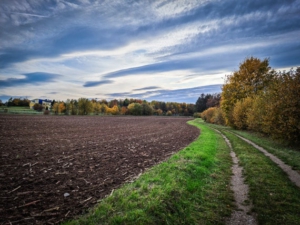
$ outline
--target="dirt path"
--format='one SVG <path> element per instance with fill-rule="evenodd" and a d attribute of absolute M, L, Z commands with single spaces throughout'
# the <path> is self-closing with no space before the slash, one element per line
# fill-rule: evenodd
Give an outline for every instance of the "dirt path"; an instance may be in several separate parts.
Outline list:
<path fill-rule="evenodd" d="M 237 210 L 234 211 L 231 216 L 226 222 L 227 225 L 254 225 L 258 224 L 254 216 L 249 214 L 252 207 L 252 205 L 248 198 L 249 187 L 245 184 L 244 179 L 242 173 L 243 168 L 239 165 L 239 161 L 233 149 L 229 140 L 220 131 L 216 130 L 217 132 L 221 134 L 224 139 L 229 147 L 231 151 L 230 154 L 232 158 L 233 162 L 232 170 L 233 174 L 231 178 L 231 189 L 233 189 L 235 202 L 237 206 Z"/>
<path fill-rule="evenodd" d="M 298 171 L 293 170 L 290 166 L 286 164 L 278 158 L 272 154 L 267 151 L 263 148 L 257 145 L 251 141 L 243 137 L 238 135 L 231 132 L 233 134 L 240 138 L 246 142 L 250 144 L 257 149 L 263 153 L 264 153 L 264 155 L 268 157 L 274 162 L 285 172 L 286 172 L 290 180 L 294 183 L 300 188 L 300 174 L 296 172 Z"/>

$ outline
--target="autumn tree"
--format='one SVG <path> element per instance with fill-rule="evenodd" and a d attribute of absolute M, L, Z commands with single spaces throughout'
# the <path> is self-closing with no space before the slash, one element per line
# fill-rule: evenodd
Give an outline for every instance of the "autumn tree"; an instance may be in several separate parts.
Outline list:
<path fill-rule="evenodd" d="M 206 110 L 201 113 L 201 118 L 205 121 L 209 123 L 214 123 L 213 118 L 215 110 L 215 109 L 216 108 L 212 107 Z"/>
<path fill-rule="evenodd" d="M 269 66 L 269 60 L 267 59 L 261 60 L 257 58 L 251 57 L 240 63 L 239 70 L 234 72 L 233 74 L 226 77 L 225 83 L 222 88 L 221 103 L 221 107 L 225 115 L 226 123 L 231 126 L 234 126 L 233 109 L 236 102 L 243 99 L 247 97 L 252 97 L 256 95 L 266 88 L 273 78 L 275 73 Z"/>
<path fill-rule="evenodd" d="M 96 115 L 99 115 L 97 114 L 101 113 L 101 106 L 100 102 L 95 101 L 95 102 L 92 103 L 93 107 L 93 110 Z"/>
<path fill-rule="evenodd" d="M 66 109 L 65 104 L 64 102 L 55 102 L 52 108 L 52 110 L 56 113 L 54 114 L 59 114 L 61 113 Z"/>
<path fill-rule="evenodd" d="M 115 115 L 119 115 L 119 107 L 116 105 L 115 105 L 111 108 L 107 106 L 106 107 L 105 111 L 107 115 L 108 114 Z"/>
<path fill-rule="evenodd" d="M 263 93 L 259 94 L 261 95 L 256 95 L 252 100 L 252 104 L 251 108 L 247 109 L 247 129 L 254 131 L 261 132 L 263 132 L 264 121 L 264 117 L 266 114 L 266 107 L 268 103 L 267 103 Z"/>
<path fill-rule="evenodd" d="M 79 98 L 78 101 L 78 107 L 79 115 L 87 115 L 92 112 L 93 112 L 93 107 L 92 103 L 89 99 L 85 98 Z"/>
<path fill-rule="evenodd" d="M 139 103 L 132 103 L 128 105 L 128 110 L 129 114 L 134 115 L 142 115 L 142 111 L 143 109 L 141 104 Z"/>
<path fill-rule="evenodd" d="M 157 109 L 156 111 L 157 115 L 162 115 L 163 113 L 164 112 L 160 109 Z"/>
<path fill-rule="evenodd" d="M 152 115 L 153 113 L 153 108 L 147 103 L 143 103 L 142 106 L 142 115 Z"/>
<path fill-rule="evenodd" d="M 169 110 L 168 112 L 167 110 L 166 116 L 172 116 L 172 112 Z"/>
<path fill-rule="evenodd" d="M 293 71 L 281 73 L 278 74 L 266 92 L 265 91 L 264 98 L 266 107 L 263 122 L 263 131 L 273 136 L 274 138 L 283 139 L 291 143 L 298 144 L 300 143 L 300 67 L 298 67 L 296 71 Z"/>
<path fill-rule="evenodd" d="M 234 126 L 238 129 L 242 130 L 243 129 L 247 129 L 248 127 L 248 112 L 251 110 L 252 106 L 253 100 L 251 97 L 247 97 L 247 98 L 237 101 L 235 105 L 234 104 L 233 112 Z"/>
<path fill-rule="evenodd" d="M 121 113 L 120 111 L 121 115 L 126 115 L 127 113 L 127 107 L 123 106 L 121 109 Z"/>

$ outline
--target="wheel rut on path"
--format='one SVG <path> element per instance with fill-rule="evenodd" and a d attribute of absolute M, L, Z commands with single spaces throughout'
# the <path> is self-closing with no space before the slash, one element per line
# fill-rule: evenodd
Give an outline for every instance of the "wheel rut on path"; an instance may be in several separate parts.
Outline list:
<path fill-rule="evenodd" d="M 239 135 L 230 132 L 254 147 L 258 150 L 262 152 L 264 155 L 268 157 L 275 163 L 287 174 L 289 178 L 294 184 L 300 188 L 300 174 L 296 171 L 292 169 L 292 167 L 286 164 L 281 160 L 274 155 L 268 152 L 268 151 L 261 147 L 249 140 Z"/>
<path fill-rule="evenodd" d="M 223 137 L 230 149 L 230 154 L 232 158 L 233 164 L 231 168 L 233 173 L 232 177 L 231 178 L 231 188 L 234 193 L 234 197 L 237 208 L 231 215 L 231 216 L 226 222 L 227 225 L 256 225 L 258 224 L 255 217 L 249 213 L 251 212 L 252 205 L 248 198 L 249 187 L 245 184 L 242 172 L 243 168 L 243 167 L 239 166 L 239 161 L 232 147 L 230 142 L 224 134 L 217 130 L 214 130 L 221 134 L 222 138 Z"/>

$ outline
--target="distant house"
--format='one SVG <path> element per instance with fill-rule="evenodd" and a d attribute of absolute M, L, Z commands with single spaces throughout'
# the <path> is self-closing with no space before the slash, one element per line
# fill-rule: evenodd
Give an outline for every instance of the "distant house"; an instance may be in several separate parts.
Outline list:
<path fill-rule="evenodd" d="M 32 110 L 33 108 L 36 103 L 42 105 L 44 108 L 45 109 L 49 108 L 48 109 L 50 110 L 51 109 L 51 105 L 52 101 L 47 99 L 33 99 L 35 100 L 31 100 L 29 105 Z"/>

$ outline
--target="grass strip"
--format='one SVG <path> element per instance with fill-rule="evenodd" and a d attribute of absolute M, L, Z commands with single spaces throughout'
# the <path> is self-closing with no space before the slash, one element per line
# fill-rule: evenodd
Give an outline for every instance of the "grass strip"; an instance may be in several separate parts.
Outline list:
<path fill-rule="evenodd" d="M 248 185 L 250 190 L 249 194 L 253 204 L 253 211 L 256 213 L 259 224 L 300 224 L 300 189 L 290 181 L 285 173 L 273 162 L 256 149 L 231 133 L 224 130 L 223 131 L 230 141 L 240 161 L 241 165 L 244 169 L 245 180 Z"/>
<path fill-rule="evenodd" d="M 258 145 L 264 148 L 269 152 L 273 154 L 279 158 L 284 162 L 289 165 L 295 170 L 298 170 L 300 173 L 300 149 L 296 150 L 296 149 L 279 143 L 273 142 L 275 141 L 270 138 L 268 138 L 256 133 L 252 133 L 243 131 L 237 131 L 239 130 L 233 131 L 233 132 L 243 137 L 252 141 Z"/>
<path fill-rule="evenodd" d="M 221 126 L 217 125 L 209 125 L 218 129 L 225 129 L 235 133 L 253 142 L 262 147 L 269 152 L 273 154 L 279 158 L 288 165 L 290 165 L 293 169 L 299 171 L 300 173 L 300 149 L 298 148 L 286 146 L 286 145 L 276 142 L 270 138 L 262 135 L 262 134 L 247 131 L 235 130 L 231 128 Z"/>
<path fill-rule="evenodd" d="M 205 125 L 199 120 L 193 120 L 188 123 L 195 126 L 201 130 L 201 134 L 193 143 L 164 162 L 152 168 L 133 183 L 125 185 L 116 191 L 110 196 L 104 199 L 93 209 L 87 214 L 75 220 L 64 223 L 69 225 L 80 224 L 224 224 L 224 217 L 230 217 L 233 207 L 233 195 L 230 189 L 231 164 L 230 151 L 223 138 Z"/>

